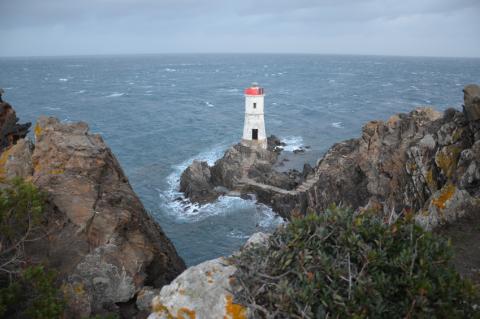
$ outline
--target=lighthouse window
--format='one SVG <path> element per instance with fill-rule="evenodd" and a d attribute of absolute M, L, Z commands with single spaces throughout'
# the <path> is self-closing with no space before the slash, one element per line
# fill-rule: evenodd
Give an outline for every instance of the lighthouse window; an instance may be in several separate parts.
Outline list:
<path fill-rule="evenodd" d="M 255 110 L 256 106 L 256 103 L 253 103 L 253 107 Z"/>

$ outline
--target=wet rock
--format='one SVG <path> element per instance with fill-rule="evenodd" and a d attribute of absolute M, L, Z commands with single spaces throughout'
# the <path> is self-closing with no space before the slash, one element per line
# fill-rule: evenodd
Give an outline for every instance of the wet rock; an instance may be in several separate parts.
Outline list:
<path fill-rule="evenodd" d="M 0 172 L 7 178 L 18 176 L 29 179 L 48 195 L 47 206 L 45 210 L 45 231 L 49 235 L 30 243 L 25 248 L 30 261 L 41 263 L 57 271 L 67 303 L 65 316 L 69 318 L 81 318 L 100 313 L 119 313 L 119 304 L 131 302 L 145 284 L 159 288 L 173 280 L 186 266 L 157 223 L 151 218 L 134 192 L 115 157 L 99 135 L 90 134 L 85 123 L 62 124 L 55 118 L 40 117 L 35 127 L 35 148 L 27 140 L 21 140 L 2 154 L 7 159 L 0 164 Z"/>
<path fill-rule="evenodd" d="M 185 196 L 189 198 L 194 202 L 203 203 L 207 202 L 212 201 L 220 195 L 214 190 L 214 185 L 212 184 L 210 168 L 206 162 L 195 161 L 182 173 L 180 181 L 180 191 L 185 193 Z"/>

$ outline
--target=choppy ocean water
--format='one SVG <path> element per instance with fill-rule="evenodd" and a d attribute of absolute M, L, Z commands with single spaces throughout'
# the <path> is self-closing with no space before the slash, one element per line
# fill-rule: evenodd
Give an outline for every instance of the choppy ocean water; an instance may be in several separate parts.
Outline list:
<path fill-rule="evenodd" d="M 297 162 L 305 161 L 313 164 L 333 143 L 359 135 L 362 124 L 372 119 L 386 119 L 394 113 L 407 112 L 418 106 L 432 105 L 441 110 L 450 107 L 460 107 L 462 103 L 462 87 L 468 83 L 480 83 L 480 59 L 305 55 L 153 55 L 29 58 L 0 58 L 0 85 L 6 92 L 4 98 L 14 106 L 21 121 L 34 121 L 39 115 L 53 115 L 64 121 L 86 121 L 93 131 L 102 135 L 121 163 L 133 187 L 149 211 L 159 222 L 189 266 L 230 252 L 238 248 L 254 231 L 272 229 L 282 221 L 269 209 L 252 201 L 226 197 L 210 205 L 186 208 L 174 200 L 180 195 L 177 191 L 180 173 L 195 157 L 212 163 L 221 156 L 226 148 L 240 139 L 242 133 L 244 105 L 242 90 L 253 81 L 259 82 L 266 90 L 266 120 L 267 134 L 276 134 L 288 143 L 287 152 L 303 144 L 312 147 L 305 155 L 298 155 Z"/>

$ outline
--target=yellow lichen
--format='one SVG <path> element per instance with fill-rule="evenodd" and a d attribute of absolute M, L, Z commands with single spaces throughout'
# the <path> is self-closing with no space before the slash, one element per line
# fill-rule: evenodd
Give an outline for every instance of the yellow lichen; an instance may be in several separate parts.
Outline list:
<path fill-rule="evenodd" d="M 177 312 L 177 319 L 195 319 L 196 317 L 195 311 L 193 310 L 191 310 L 185 307 L 181 307 Z M 185 315 L 187 316 L 184 316 Z"/>
<path fill-rule="evenodd" d="M 158 313 L 156 314 L 163 315 L 163 314 L 169 319 L 175 319 L 173 315 L 171 315 L 171 314 L 167 307 L 161 303 L 154 302 L 152 308 L 153 312 Z"/>
<path fill-rule="evenodd" d="M 74 283 L 73 286 L 73 291 L 78 295 L 84 295 L 85 293 L 84 285 L 81 283 Z"/>
<path fill-rule="evenodd" d="M 233 296 L 231 295 L 227 295 L 226 298 L 226 303 L 225 308 L 226 312 L 226 316 L 224 316 L 224 319 L 247 319 L 247 315 L 245 307 L 241 305 L 233 303 Z"/>
<path fill-rule="evenodd" d="M 451 178 L 455 170 L 461 150 L 457 147 L 453 146 L 449 146 L 444 148 L 437 153 L 435 159 L 437 166 L 441 169 L 443 173 L 447 178 Z"/>
<path fill-rule="evenodd" d="M 432 200 L 432 204 L 436 206 L 439 209 L 443 209 L 446 207 L 446 203 L 455 193 L 456 189 L 455 185 L 451 184 L 447 184 L 449 185 L 444 186 L 441 191 L 439 196 L 437 198 L 433 198 Z"/>
<path fill-rule="evenodd" d="M 464 131 L 463 129 L 459 128 L 458 128 L 453 132 L 452 137 L 452 142 L 454 143 L 456 142 L 461 138 Z"/>
<path fill-rule="evenodd" d="M 426 181 L 427 184 L 432 191 L 438 189 L 437 182 L 434 178 L 433 174 L 433 170 L 431 169 L 430 168 L 427 172 L 425 177 Z"/>
<path fill-rule="evenodd" d="M 153 312 L 157 314 L 162 315 L 168 319 L 196 319 L 196 315 L 195 311 L 190 309 L 186 307 L 182 307 L 178 309 L 176 315 L 172 315 L 171 311 L 169 310 L 167 306 L 166 306 L 154 299 L 152 307 Z"/>
<path fill-rule="evenodd" d="M 50 169 L 50 174 L 54 175 L 63 174 L 64 172 L 64 170 L 62 169 L 52 169 L 51 171 Z"/>
<path fill-rule="evenodd" d="M 38 138 L 41 134 L 42 133 L 42 129 L 38 123 L 35 126 L 34 130 L 35 138 Z"/>
<path fill-rule="evenodd" d="M 0 180 L 3 180 L 5 177 L 6 172 L 5 170 L 5 166 L 7 162 L 9 157 L 9 153 L 10 149 L 6 149 L 0 156 Z"/>

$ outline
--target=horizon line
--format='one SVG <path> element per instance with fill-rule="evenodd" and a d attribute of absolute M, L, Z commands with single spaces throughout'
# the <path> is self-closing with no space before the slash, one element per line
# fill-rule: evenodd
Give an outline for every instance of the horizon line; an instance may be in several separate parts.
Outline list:
<path fill-rule="evenodd" d="M 410 58 L 444 58 L 449 59 L 449 58 L 472 59 L 480 59 L 480 56 L 445 56 L 437 55 L 439 56 L 425 55 L 407 55 L 385 54 L 340 53 L 323 53 L 301 52 L 157 52 L 153 53 L 91 53 L 71 54 L 25 55 L 6 55 L 4 56 L 0 55 L 0 59 L 29 58 L 57 58 L 95 57 L 122 56 L 143 56 L 166 55 L 310 55 L 333 56 L 356 56 L 387 57 Z"/>

